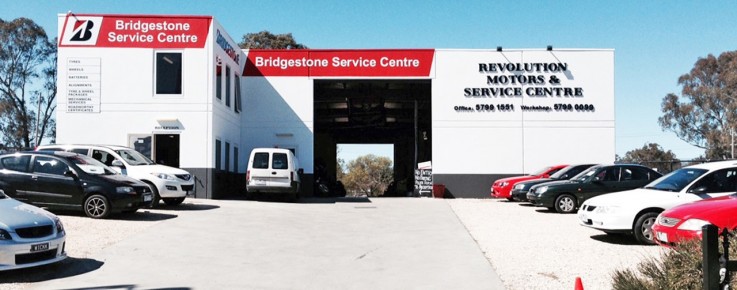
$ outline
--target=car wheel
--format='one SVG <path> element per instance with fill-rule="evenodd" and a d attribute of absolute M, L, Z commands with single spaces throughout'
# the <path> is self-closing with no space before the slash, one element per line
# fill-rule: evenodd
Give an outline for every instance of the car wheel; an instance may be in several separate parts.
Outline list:
<path fill-rule="evenodd" d="M 560 213 L 571 213 L 575 211 L 576 207 L 576 202 L 575 197 L 569 194 L 563 194 L 559 196 L 558 196 L 555 201 L 555 210 Z"/>
<path fill-rule="evenodd" d="M 507 197 L 509 198 L 505 198 L 510 202 L 513 202 L 514 200 L 515 199 L 511 197 Z"/>
<path fill-rule="evenodd" d="M 637 241 L 643 244 L 655 244 L 652 228 L 656 221 L 658 213 L 654 212 L 648 212 L 639 216 L 636 221 L 633 230 L 634 235 Z"/>
<path fill-rule="evenodd" d="M 89 217 L 96 219 L 101 219 L 106 217 L 110 214 L 111 210 L 110 205 L 108 201 L 104 196 L 97 194 L 89 196 L 86 200 L 83 207 L 85 214 Z"/>
<path fill-rule="evenodd" d="M 158 206 L 161 199 L 158 190 L 154 184 L 147 182 L 146 183 L 150 188 L 152 192 L 152 201 L 150 206 L 148 207 L 151 208 L 155 208 Z"/>
<path fill-rule="evenodd" d="M 163 198 L 163 201 L 169 206 L 175 206 L 181 204 L 185 199 L 185 197 L 182 197 L 178 198 Z"/>

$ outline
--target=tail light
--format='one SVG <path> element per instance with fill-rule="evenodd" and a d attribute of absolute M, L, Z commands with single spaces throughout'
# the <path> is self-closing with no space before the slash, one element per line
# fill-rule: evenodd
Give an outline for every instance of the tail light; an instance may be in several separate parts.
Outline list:
<path fill-rule="evenodd" d="M 294 172 L 292 171 L 290 171 L 290 182 L 294 180 Z"/>
<path fill-rule="evenodd" d="M 250 182 L 250 170 L 247 170 L 246 179 L 247 182 Z"/>

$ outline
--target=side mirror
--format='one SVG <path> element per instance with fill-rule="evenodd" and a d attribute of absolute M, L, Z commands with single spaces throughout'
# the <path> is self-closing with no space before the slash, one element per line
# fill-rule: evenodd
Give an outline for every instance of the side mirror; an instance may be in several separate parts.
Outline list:
<path fill-rule="evenodd" d="M 304 174 L 304 170 L 303 168 L 299 168 L 297 171 L 299 175 L 303 175 Z"/>
<path fill-rule="evenodd" d="M 602 181 L 601 177 L 597 176 L 595 176 L 592 180 L 593 183 L 601 183 Z"/>
<path fill-rule="evenodd" d="M 77 177 L 77 175 L 71 170 L 66 170 L 63 175 L 69 177 Z"/>
<path fill-rule="evenodd" d="M 706 186 L 699 186 L 694 188 L 693 188 L 688 191 L 690 193 L 699 194 L 706 193 L 708 189 L 708 187 Z"/>
<path fill-rule="evenodd" d="M 111 165 L 117 167 L 125 167 L 121 160 L 115 159 L 117 160 L 112 161 Z"/>

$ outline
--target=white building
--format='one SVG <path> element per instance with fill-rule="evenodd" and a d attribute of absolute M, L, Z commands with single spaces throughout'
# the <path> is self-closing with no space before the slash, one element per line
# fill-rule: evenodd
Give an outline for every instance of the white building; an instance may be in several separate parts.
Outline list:
<path fill-rule="evenodd" d="M 412 189 L 414 169 L 419 162 L 432 161 L 434 182 L 445 184 L 450 193 L 458 197 L 488 197 L 490 184 L 499 177 L 529 173 L 552 163 L 612 163 L 615 154 L 614 107 L 614 50 L 542 49 L 445 50 L 439 49 L 335 50 L 242 50 L 213 18 L 200 16 L 60 15 L 59 19 L 57 142 L 64 143 L 118 144 L 134 147 L 160 162 L 181 167 L 197 175 L 196 197 L 219 198 L 242 191 L 248 153 L 252 148 L 278 146 L 294 150 L 306 174 L 303 189 L 308 195 L 314 167 L 319 161 L 335 171 L 336 143 L 377 143 L 394 145 L 395 176 L 399 196 Z"/>

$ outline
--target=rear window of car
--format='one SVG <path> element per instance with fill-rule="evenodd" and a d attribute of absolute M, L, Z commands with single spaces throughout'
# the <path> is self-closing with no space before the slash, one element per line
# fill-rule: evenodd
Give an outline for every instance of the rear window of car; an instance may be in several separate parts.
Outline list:
<path fill-rule="evenodd" d="M 22 172 L 27 172 L 28 164 L 29 166 L 30 156 L 28 155 L 24 155 L 20 156 L 12 156 L 6 157 L 1 160 L 0 161 L 5 169 Z"/>
<path fill-rule="evenodd" d="M 287 154 L 283 153 L 274 153 L 273 156 L 272 169 L 288 169 L 288 165 L 287 163 L 288 161 Z"/>
<path fill-rule="evenodd" d="M 255 153 L 252 167 L 258 169 L 267 169 L 269 164 L 269 153 L 261 152 L 263 153 Z"/>

